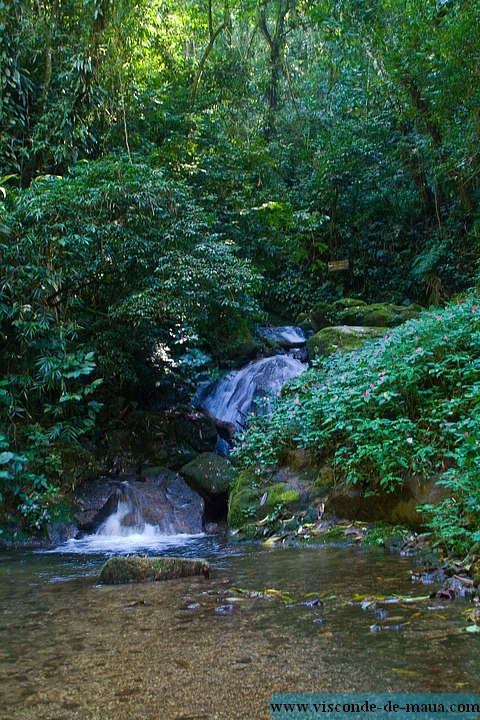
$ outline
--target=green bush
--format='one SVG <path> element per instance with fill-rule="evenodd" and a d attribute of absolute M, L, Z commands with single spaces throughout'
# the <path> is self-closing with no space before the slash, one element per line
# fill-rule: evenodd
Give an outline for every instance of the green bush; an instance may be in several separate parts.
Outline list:
<path fill-rule="evenodd" d="M 432 517 L 431 526 L 440 542 L 451 547 L 465 547 L 479 537 L 480 499 L 480 300 L 470 294 L 463 302 L 425 312 L 420 318 L 393 329 L 380 340 L 370 341 L 348 354 L 337 352 L 290 383 L 271 416 L 253 417 L 247 430 L 237 443 L 237 454 L 244 465 L 266 465 L 279 463 L 291 447 L 307 448 L 314 459 L 331 461 L 337 476 L 361 485 L 369 493 L 381 488 L 394 492 L 408 476 L 428 477 L 439 473 L 442 482 L 451 492 L 451 499 L 429 509 Z"/>

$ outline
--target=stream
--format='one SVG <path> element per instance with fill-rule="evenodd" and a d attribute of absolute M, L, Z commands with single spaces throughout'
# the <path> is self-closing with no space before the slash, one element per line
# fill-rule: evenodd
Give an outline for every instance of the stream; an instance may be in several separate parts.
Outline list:
<path fill-rule="evenodd" d="M 170 534 L 185 528 L 187 519 L 198 518 L 189 532 L 200 530 L 203 505 L 192 501 L 192 491 L 167 474 L 155 483 L 119 484 L 107 518 L 102 510 L 96 533 L 71 540 L 51 551 L 0 551 L 0 718 L 21 720 L 268 720 L 270 694 L 294 692 L 476 692 L 480 686 L 479 637 L 461 632 L 468 624 L 469 604 L 432 598 L 437 587 L 412 580 L 422 571 L 414 559 L 391 554 L 379 548 L 355 546 L 272 546 L 234 543 L 217 536 Z M 258 396 L 278 393 L 285 381 L 302 373 L 306 366 L 291 349 L 307 342 L 300 328 L 264 328 L 265 336 L 291 352 L 252 362 L 207 389 L 201 400 L 214 417 L 240 428 Z M 196 577 L 139 585 L 100 586 L 97 579 L 103 563 L 112 554 L 140 553 L 207 558 L 213 570 L 210 579 Z"/>
<path fill-rule="evenodd" d="M 410 572 L 419 573 L 416 561 L 373 548 L 352 546 L 268 547 L 251 544 L 235 544 L 209 536 L 132 537 L 110 538 L 110 548 L 98 546 L 98 535 L 71 542 L 53 551 L 4 551 L 0 556 L 0 592 L 1 602 L 0 653 L 1 683 L 0 716 L 12 720 L 234 720 L 264 720 L 269 717 L 268 704 L 271 692 L 476 692 L 480 686 L 478 637 L 461 634 L 469 604 L 427 598 L 434 586 L 412 583 Z M 109 554 L 134 550 L 169 555 L 208 557 L 213 570 L 211 579 L 193 578 L 144 585 L 98 586 L 98 571 Z M 363 595 L 387 597 L 370 603 Z"/>

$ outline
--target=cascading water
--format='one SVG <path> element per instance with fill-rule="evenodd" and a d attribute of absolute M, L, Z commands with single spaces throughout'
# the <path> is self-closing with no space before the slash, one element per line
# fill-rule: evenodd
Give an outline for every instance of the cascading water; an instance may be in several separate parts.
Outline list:
<path fill-rule="evenodd" d="M 204 500 L 188 486 L 180 476 L 167 470 L 162 470 L 154 479 L 142 482 L 128 481 L 112 483 L 111 494 L 91 520 L 89 534 L 77 539 L 70 540 L 59 549 L 66 552 L 95 553 L 100 552 L 134 552 L 140 550 L 162 549 L 181 545 L 202 534 Z"/>
<path fill-rule="evenodd" d="M 264 406 L 268 412 L 268 396 L 278 395 L 284 384 L 293 378 L 298 376 L 307 368 L 307 364 L 296 358 L 294 353 L 276 355 L 251 362 L 239 370 L 231 372 L 223 379 L 206 390 L 198 401 L 214 418 L 230 424 L 239 430 L 245 423 L 245 419 L 252 411 L 256 398 L 265 396 L 267 400 Z M 269 339 L 279 344 L 283 341 L 298 347 L 305 345 L 306 341 L 305 333 L 299 328 L 285 326 L 278 328 L 263 328 L 262 334 Z"/>
<path fill-rule="evenodd" d="M 278 326 L 274 327 L 264 327 L 258 328 L 258 333 L 268 340 L 277 344 L 284 348 L 296 348 L 304 346 L 306 343 L 306 337 L 304 332 L 300 327 L 290 326 Z"/>

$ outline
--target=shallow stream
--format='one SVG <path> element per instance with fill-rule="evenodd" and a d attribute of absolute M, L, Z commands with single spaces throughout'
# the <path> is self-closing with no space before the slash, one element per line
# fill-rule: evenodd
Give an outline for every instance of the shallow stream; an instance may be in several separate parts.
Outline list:
<path fill-rule="evenodd" d="M 434 587 L 414 584 L 409 573 L 419 571 L 414 561 L 373 548 L 347 547 L 268 548 L 256 545 L 233 545 L 210 538 L 170 538 L 167 546 L 157 538 L 147 552 L 208 557 L 214 570 L 210 579 L 194 578 L 144 585 L 98 586 L 97 579 L 106 549 L 73 543 L 56 552 L 5 552 L 0 555 L 0 666 L 1 682 L 0 717 L 21 720 L 268 720 L 268 702 L 272 692 L 476 692 L 480 687 L 479 637 L 462 634 L 470 604 L 428 598 Z M 396 600 L 361 601 L 364 595 L 402 597 Z M 404 597 L 425 598 L 408 601 Z"/>

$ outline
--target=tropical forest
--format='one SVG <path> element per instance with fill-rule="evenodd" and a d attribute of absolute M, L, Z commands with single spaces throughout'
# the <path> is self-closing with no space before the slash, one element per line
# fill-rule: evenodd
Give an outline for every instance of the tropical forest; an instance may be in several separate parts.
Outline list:
<path fill-rule="evenodd" d="M 280 720 L 350 717 L 371 701 L 383 708 L 397 698 L 430 705 L 424 720 L 443 717 L 430 704 L 463 708 L 452 720 L 478 717 L 479 701 L 480 569 L 480 1 L 472 0 L 0 0 L 0 608 L 1 715 L 10 720 Z M 348 713 L 324 715 L 331 698 Z"/>

